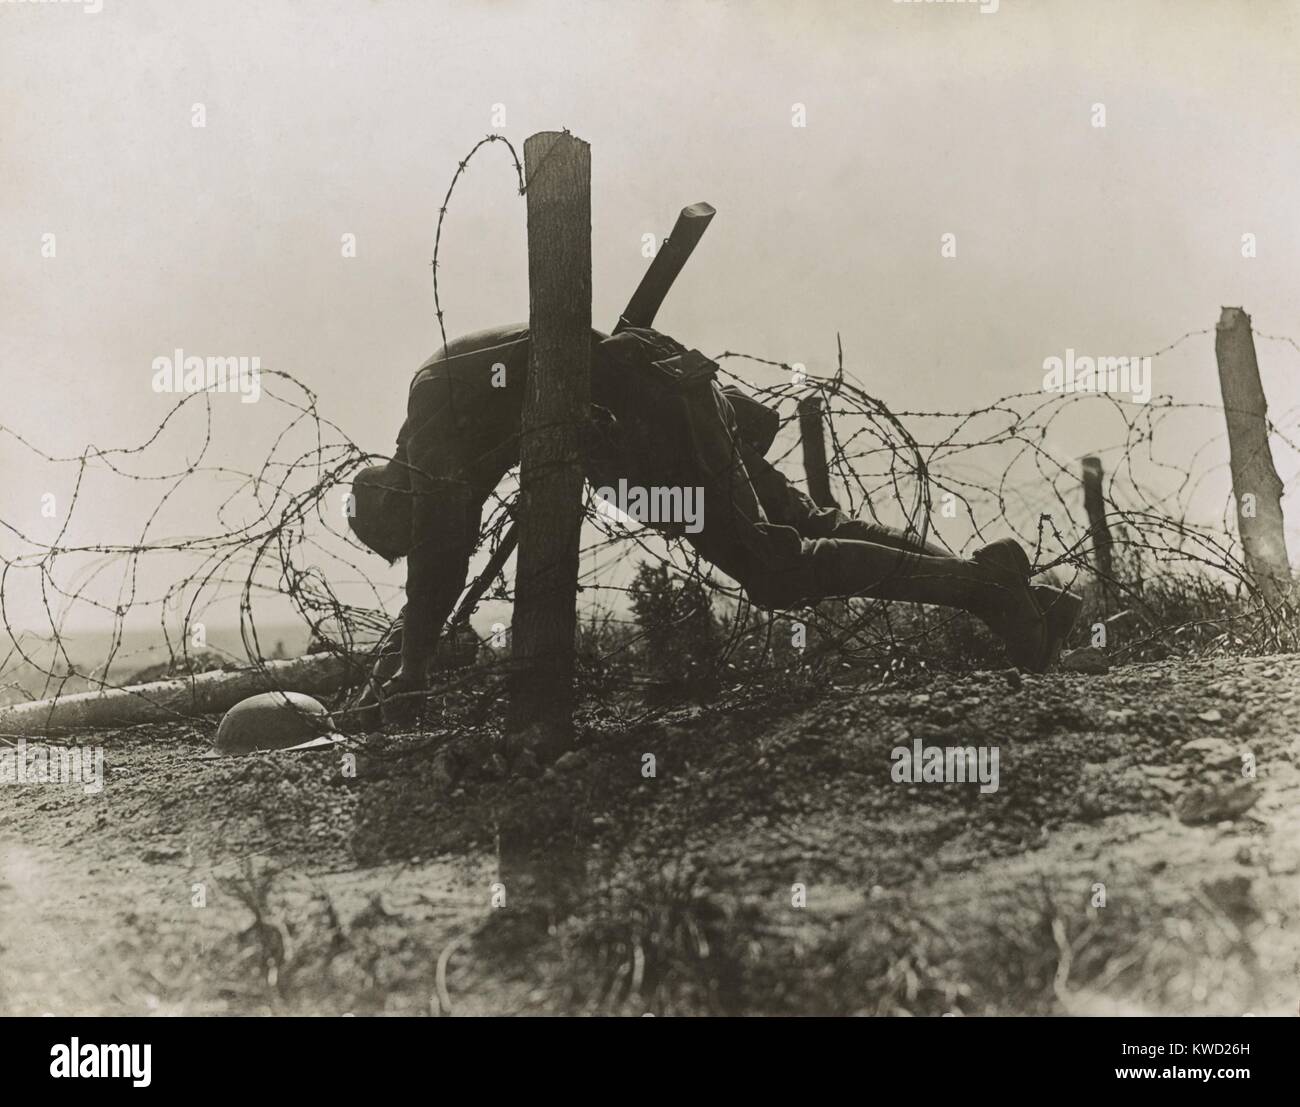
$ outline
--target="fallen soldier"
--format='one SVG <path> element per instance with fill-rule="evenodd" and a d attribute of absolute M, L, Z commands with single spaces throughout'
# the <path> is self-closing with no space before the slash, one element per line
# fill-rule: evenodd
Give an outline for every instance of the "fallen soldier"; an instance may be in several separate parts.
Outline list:
<path fill-rule="evenodd" d="M 893 528 L 848 517 L 836 508 L 819 508 L 764 458 L 780 422 L 776 414 L 735 388 L 718 386 L 715 364 L 653 329 L 628 327 L 611 337 L 593 329 L 591 372 L 592 422 L 585 435 L 587 477 L 593 487 L 692 488 L 702 494 L 701 526 L 654 525 L 689 542 L 702 556 L 740 584 L 753 604 L 768 608 L 792 608 L 831 598 L 856 596 L 945 606 L 977 616 L 1001 639 L 1014 666 L 1040 673 L 1053 661 L 1082 604 L 1078 597 L 1054 588 L 1029 585 L 1030 559 L 1011 538 L 993 542 L 963 559 Z M 362 470 L 354 480 L 352 530 L 365 545 L 391 562 L 407 557 L 407 604 L 376 669 L 383 698 L 421 690 L 442 629 L 463 588 L 478 538 L 483 506 L 503 476 L 519 461 L 519 434 L 530 348 L 526 325 L 489 329 L 453 341 L 421 367 L 411 384 L 407 413 L 392 462 Z"/>

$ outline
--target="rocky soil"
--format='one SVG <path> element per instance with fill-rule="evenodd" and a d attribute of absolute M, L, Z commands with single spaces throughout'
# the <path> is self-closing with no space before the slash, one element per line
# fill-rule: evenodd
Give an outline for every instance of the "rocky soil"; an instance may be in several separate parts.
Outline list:
<path fill-rule="evenodd" d="M 81 736 L 104 749 L 106 786 L 94 796 L 71 784 L 5 784 L 0 807 L 0 1013 L 13 1014 L 321 1013 L 468 1014 L 480 1013 L 1295 1014 L 1300 1004 L 1300 657 L 1136 664 L 1101 673 L 1063 671 L 1035 678 L 1000 671 L 913 681 L 909 686 L 845 683 L 805 695 L 758 698 L 720 710 L 690 706 L 640 726 L 612 707 L 583 730 L 580 746 L 549 769 L 510 773 L 485 730 L 365 735 L 329 752 L 202 760 L 216 721 Z M 998 753 L 998 784 L 897 780 L 895 749 L 979 746 Z"/>

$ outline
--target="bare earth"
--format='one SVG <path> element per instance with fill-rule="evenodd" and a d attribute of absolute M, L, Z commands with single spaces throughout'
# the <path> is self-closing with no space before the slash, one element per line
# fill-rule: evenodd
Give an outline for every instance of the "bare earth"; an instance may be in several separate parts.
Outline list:
<path fill-rule="evenodd" d="M 1129 665 L 1099 677 L 1061 672 L 1037 679 L 993 672 L 884 689 L 845 683 L 813 699 L 751 702 L 723 713 L 688 707 L 653 725 L 629 726 L 613 708 L 584 731 L 581 747 L 540 777 L 509 777 L 490 757 L 490 734 L 369 735 L 333 751 L 204 761 L 212 723 L 84 736 L 105 746 L 106 788 L 92 797 L 75 785 L 6 785 L 0 820 L 0 1012 L 5 1014 L 474 1013 L 1295 1014 L 1300 1007 L 1300 657 Z M 998 746 L 1001 788 L 986 796 L 974 784 L 893 783 L 890 750 L 918 738 L 931 745 Z M 1254 754 L 1256 779 L 1243 779 L 1241 753 Z M 654 753 L 656 776 L 643 776 L 644 754 Z"/>

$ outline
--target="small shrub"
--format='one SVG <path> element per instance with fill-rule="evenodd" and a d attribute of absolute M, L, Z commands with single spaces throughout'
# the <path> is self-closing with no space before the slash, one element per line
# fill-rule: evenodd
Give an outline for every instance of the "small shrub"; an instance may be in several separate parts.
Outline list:
<path fill-rule="evenodd" d="M 636 623 L 643 636 L 639 652 L 647 670 L 661 680 L 689 686 L 707 681 L 712 677 L 721 646 L 720 629 L 712 608 L 712 594 L 700 581 L 674 573 L 668 565 L 641 562 L 629 590 Z"/>

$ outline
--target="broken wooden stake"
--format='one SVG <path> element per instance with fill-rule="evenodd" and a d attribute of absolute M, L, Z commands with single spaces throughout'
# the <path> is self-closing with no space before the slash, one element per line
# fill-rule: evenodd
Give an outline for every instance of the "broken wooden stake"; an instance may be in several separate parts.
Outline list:
<path fill-rule="evenodd" d="M 1232 482 L 1246 566 L 1259 592 L 1269 604 L 1280 601 L 1290 588 L 1290 570 L 1285 541 L 1281 500 L 1283 485 L 1275 469 L 1268 440 L 1267 402 L 1261 383 L 1250 318 L 1240 307 L 1223 307 L 1216 329 L 1215 349 L 1227 426 Z"/>
<path fill-rule="evenodd" d="M 580 450 L 580 429 L 589 416 L 592 331 L 590 146 L 569 133 L 541 132 L 524 143 L 530 306 L 530 360 L 521 423 L 519 522 L 520 529 L 512 639 L 513 672 L 510 694 L 509 727 L 515 731 L 538 724 L 555 736 L 572 722 L 577 580 L 584 474 Z"/>
<path fill-rule="evenodd" d="M 818 507 L 825 508 L 839 507 L 831 492 L 826 450 L 824 436 L 823 405 L 821 395 L 811 395 L 799 400 L 798 410 L 803 460 L 809 494 Z"/>
<path fill-rule="evenodd" d="M 1088 517 L 1096 570 L 1102 582 L 1103 589 L 1108 591 L 1114 580 L 1112 549 L 1113 541 L 1108 522 L 1106 506 L 1103 490 L 1103 469 L 1101 459 L 1095 456 L 1087 456 L 1082 459 L 1082 477 L 1085 510 Z"/>

